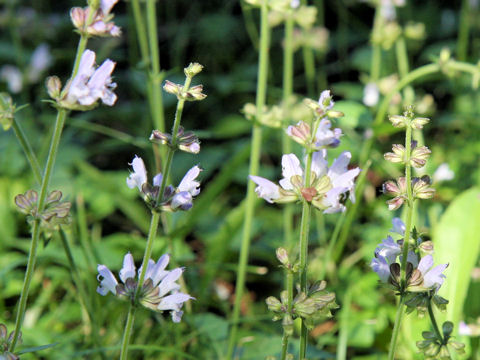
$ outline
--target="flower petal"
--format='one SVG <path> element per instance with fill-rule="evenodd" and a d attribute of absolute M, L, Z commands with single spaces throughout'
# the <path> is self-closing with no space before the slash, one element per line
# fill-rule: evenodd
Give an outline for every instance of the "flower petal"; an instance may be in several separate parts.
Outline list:
<path fill-rule="evenodd" d="M 267 202 L 272 203 L 280 197 L 279 188 L 276 184 L 267 179 L 258 176 L 250 175 L 249 178 L 258 185 L 255 190 L 258 196 L 266 200 Z"/>
<path fill-rule="evenodd" d="M 189 192 L 192 196 L 197 196 L 200 192 L 200 187 L 199 189 L 200 184 L 199 182 L 194 180 L 198 177 L 198 176 L 201 170 L 198 166 L 194 166 L 187 172 L 181 181 L 178 187 L 179 192 L 185 191 Z"/>
<path fill-rule="evenodd" d="M 97 268 L 98 272 L 97 279 L 100 283 L 96 290 L 100 295 L 105 296 L 109 291 L 116 296 L 116 287 L 118 283 L 115 277 L 109 269 L 104 265 L 98 265 Z"/>
<path fill-rule="evenodd" d="M 133 257 L 130 252 L 125 255 L 123 262 L 123 266 L 119 273 L 120 279 L 121 279 L 124 284 L 128 278 L 135 278 L 136 273 L 136 269 L 134 263 Z"/>
<path fill-rule="evenodd" d="M 142 191 L 142 187 L 147 181 L 147 172 L 143 160 L 139 157 L 135 155 L 135 157 L 129 165 L 131 165 L 134 171 L 134 172 L 130 174 L 126 181 L 129 188 L 133 189 L 135 186 L 138 187 L 139 191 Z"/>

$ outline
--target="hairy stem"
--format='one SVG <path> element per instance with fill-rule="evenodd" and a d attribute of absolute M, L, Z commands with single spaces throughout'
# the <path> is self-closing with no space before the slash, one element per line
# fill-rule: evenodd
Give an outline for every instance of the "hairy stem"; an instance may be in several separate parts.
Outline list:
<path fill-rule="evenodd" d="M 396 345 L 400 329 L 401 320 L 403 316 L 404 310 L 405 297 L 401 295 L 400 300 L 397 309 L 394 326 L 390 343 L 390 346 L 388 355 L 388 359 L 390 360 L 394 360 L 395 352 Z"/>
<path fill-rule="evenodd" d="M 135 305 L 131 302 L 129 309 L 126 322 L 122 340 L 121 351 L 120 356 L 120 360 L 126 360 L 128 357 L 128 348 L 130 340 L 131 334 L 133 328 L 134 320 L 136 309 Z"/>

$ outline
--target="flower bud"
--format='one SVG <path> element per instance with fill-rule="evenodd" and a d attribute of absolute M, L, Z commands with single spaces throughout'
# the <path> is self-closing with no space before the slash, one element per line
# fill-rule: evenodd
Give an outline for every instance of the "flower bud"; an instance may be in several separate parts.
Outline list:
<path fill-rule="evenodd" d="M 79 29 L 80 30 L 84 28 L 85 24 L 86 15 L 84 9 L 80 7 L 75 7 L 70 10 L 70 14 L 71 20 L 75 28 Z"/>
<path fill-rule="evenodd" d="M 425 241 L 421 243 L 418 246 L 419 249 L 422 257 L 426 255 L 432 255 L 434 251 L 433 241 Z"/>
<path fill-rule="evenodd" d="M 327 116 L 330 118 L 335 119 L 340 118 L 344 116 L 344 113 L 339 111 L 333 110 L 329 110 L 331 111 L 327 111 Z"/>
<path fill-rule="evenodd" d="M 276 250 L 276 256 L 280 263 L 286 267 L 290 266 L 287 250 L 284 248 L 281 247 Z"/>
<path fill-rule="evenodd" d="M 181 85 L 177 84 L 174 83 L 168 80 L 166 80 L 164 85 L 163 88 L 166 92 L 176 95 L 178 97 L 183 87 Z"/>
<path fill-rule="evenodd" d="M 420 168 L 424 166 L 426 164 L 426 160 L 427 160 L 431 153 L 431 152 L 426 146 L 416 147 L 416 142 L 414 142 L 414 146 L 412 148 L 410 160 L 410 164 L 414 167 L 416 168 Z"/>
<path fill-rule="evenodd" d="M 282 303 L 276 298 L 272 296 L 270 296 L 265 300 L 268 308 L 269 310 L 274 312 L 278 312 L 282 311 Z"/>
<path fill-rule="evenodd" d="M 428 199 L 433 197 L 436 190 L 430 187 L 431 181 L 429 177 L 428 176 L 424 176 L 421 178 L 415 178 L 412 180 L 413 190 L 413 194 L 416 198 L 423 199 Z"/>
<path fill-rule="evenodd" d="M 184 69 L 184 72 L 187 77 L 192 78 L 203 70 L 203 66 L 201 64 L 197 63 L 190 63 L 189 66 Z"/>
<path fill-rule="evenodd" d="M 426 125 L 430 120 L 429 118 L 419 117 L 415 118 L 414 118 L 411 123 L 411 127 L 414 129 L 422 129 L 424 125 Z"/>
<path fill-rule="evenodd" d="M 400 144 L 393 144 L 392 149 L 393 152 L 389 152 L 384 154 L 384 159 L 393 163 L 404 163 L 405 161 L 405 152 L 406 150 L 404 146 Z"/>
<path fill-rule="evenodd" d="M 155 143 L 158 143 L 163 145 L 170 144 L 171 140 L 171 135 L 166 133 L 161 132 L 158 130 L 153 130 L 149 140 Z"/>
<path fill-rule="evenodd" d="M 414 40 L 422 40 L 426 37 L 425 24 L 421 23 L 408 22 L 404 28 L 404 33 L 405 37 Z"/>
<path fill-rule="evenodd" d="M 389 120 L 392 124 L 393 126 L 397 128 L 401 128 L 405 127 L 407 123 L 407 119 L 405 116 L 399 115 L 391 115 L 393 116 L 389 116 Z"/>
<path fill-rule="evenodd" d="M 11 96 L 7 93 L 0 93 L 0 123 L 5 131 L 6 131 L 11 127 L 14 117 L 15 110 L 15 106 L 13 103 Z"/>
<path fill-rule="evenodd" d="M 315 6 L 301 6 L 295 11 L 294 18 L 298 25 L 304 29 L 310 29 L 313 25 L 315 22 L 317 15 L 317 10 Z"/>
<path fill-rule="evenodd" d="M 49 95 L 51 98 L 56 100 L 60 98 L 61 92 L 61 87 L 62 85 L 60 79 L 56 76 L 51 76 L 46 79 L 46 85 L 47 91 Z"/>
<path fill-rule="evenodd" d="M 300 121 L 297 125 L 293 126 L 289 126 L 286 131 L 287 135 L 289 135 L 293 140 L 302 145 L 306 145 L 311 139 L 312 134 L 311 136 L 310 130 L 311 131 L 310 125 L 302 121 Z"/>
<path fill-rule="evenodd" d="M 203 89 L 203 85 L 197 85 L 190 88 L 189 89 L 186 93 L 184 97 L 185 100 L 190 101 L 200 101 L 206 98 L 208 96 L 207 95 L 202 93 Z"/>

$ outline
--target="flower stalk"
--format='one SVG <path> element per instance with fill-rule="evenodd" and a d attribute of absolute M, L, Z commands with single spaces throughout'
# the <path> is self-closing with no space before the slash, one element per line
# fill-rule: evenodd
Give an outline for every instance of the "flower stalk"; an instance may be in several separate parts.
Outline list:
<path fill-rule="evenodd" d="M 236 283 L 235 298 L 235 302 L 232 317 L 232 326 L 230 330 L 227 353 L 227 359 L 231 359 L 233 355 L 236 339 L 240 314 L 240 307 L 244 292 L 245 280 L 251 236 L 251 231 L 254 213 L 255 197 L 255 185 L 249 181 L 247 187 L 246 204 L 241 247 L 239 261 Z M 270 28 L 268 22 L 268 6 L 267 1 L 262 1 L 261 8 L 261 22 L 260 45 L 258 74 L 256 98 L 256 103 L 257 119 L 262 118 L 266 98 L 268 67 L 268 54 L 270 39 Z M 258 173 L 261 148 L 262 130 L 259 124 L 254 122 L 252 132 L 252 140 L 249 170 L 249 174 L 255 175 Z"/>

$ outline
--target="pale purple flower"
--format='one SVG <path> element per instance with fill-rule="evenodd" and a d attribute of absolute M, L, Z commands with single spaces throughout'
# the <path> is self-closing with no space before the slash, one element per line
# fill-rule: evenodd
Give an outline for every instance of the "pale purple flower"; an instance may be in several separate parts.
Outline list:
<path fill-rule="evenodd" d="M 468 336 L 472 336 L 473 332 L 470 326 L 468 325 L 463 321 L 462 320 L 459 324 L 459 326 L 458 331 L 459 335 Z"/>
<path fill-rule="evenodd" d="M 184 302 L 194 298 L 187 294 L 179 292 L 180 286 L 177 282 L 184 270 L 183 268 L 176 268 L 170 271 L 165 270 L 170 258 L 168 254 L 161 256 L 157 262 L 150 259 L 148 263 L 144 281 L 140 295 L 139 300 L 141 304 L 151 309 L 158 311 L 170 311 L 173 322 L 179 323 L 183 314 L 181 310 Z M 97 288 L 97 292 L 103 296 L 110 292 L 115 295 L 122 297 L 127 297 L 130 301 L 134 299 L 138 285 L 137 283 L 143 268 L 141 266 L 137 273 L 133 258 L 131 254 L 127 253 L 124 258 L 122 268 L 119 272 L 119 277 L 123 284 L 119 284 L 112 272 L 104 265 L 98 265 L 97 269 L 99 273 L 97 277 L 100 284 Z"/>
<path fill-rule="evenodd" d="M 354 189 L 355 185 L 354 180 L 360 172 L 359 168 L 348 170 L 348 165 L 351 159 L 351 153 L 346 151 L 341 153 L 339 157 L 335 159 L 327 174 L 331 181 L 333 187 L 327 194 L 327 202 L 329 203 L 330 207 L 325 210 L 325 213 L 332 213 L 340 211 L 345 211 L 345 206 L 340 203 L 341 197 L 344 193 L 349 192 L 349 198 L 353 204 L 355 201 L 355 193 Z"/>
<path fill-rule="evenodd" d="M 267 202 L 272 203 L 277 199 L 280 198 L 279 186 L 267 179 L 258 176 L 250 175 L 249 178 L 257 184 L 255 191 L 258 196 L 266 200 Z"/>
<path fill-rule="evenodd" d="M 377 105 L 379 98 L 380 95 L 378 85 L 377 87 L 376 83 L 370 82 L 371 83 L 367 83 L 364 89 L 363 96 L 363 102 L 366 106 L 370 106 L 371 107 Z"/>
<path fill-rule="evenodd" d="M 330 169 L 328 167 L 328 163 L 326 159 L 326 149 L 312 154 L 311 173 L 311 184 L 305 184 L 304 170 L 301 166 L 299 159 L 293 154 L 287 154 L 282 156 L 282 173 L 283 177 L 279 182 L 279 186 L 269 180 L 256 176 L 251 175 L 250 179 L 258 185 L 255 191 L 259 197 L 263 198 L 269 202 L 285 203 L 304 199 L 311 203 L 316 207 L 323 210 L 327 213 L 342 211 L 346 208 L 341 203 L 346 192 L 350 190 L 352 202 L 355 196 L 352 194 L 354 189 L 354 179 L 358 174 L 360 170 L 356 168 L 348 171 L 347 166 L 351 156 L 348 152 L 342 153 L 339 158 L 335 160 Z"/>
<path fill-rule="evenodd" d="M 189 210 L 193 205 L 193 197 L 197 196 L 200 192 L 200 182 L 196 180 L 199 174 L 202 170 L 199 166 L 194 166 L 187 172 L 176 189 L 171 185 L 165 187 L 164 194 L 164 198 L 160 200 L 163 209 L 168 211 L 185 210 Z M 126 179 L 127 186 L 132 189 L 136 187 L 148 198 L 152 199 L 156 199 L 164 176 L 160 173 L 153 178 L 153 188 L 148 186 L 148 181 L 147 172 L 143 160 L 136 155 L 131 164 L 133 171 Z"/>
<path fill-rule="evenodd" d="M 390 232 L 398 234 L 404 236 L 406 227 L 404 223 L 400 218 L 396 217 L 392 219 L 392 225 L 393 225 L 392 229 L 389 230 Z"/>
<path fill-rule="evenodd" d="M 29 67 L 27 73 L 27 77 L 29 81 L 33 83 L 38 81 L 43 72 L 48 69 L 52 62 L 53 61 L 49 46 L 46 44 L 41 44 L 36 48 L 32 54 L 30 61 Z"/>
<path fill-rule="evenodd" d="M 323 112 L 327 112 L 328 110 L 332 109 L 335 103 L 332 98 L 332 96 L 330 90 L 323 90 L 321 94 L 318 102 Z"/>
<path fill-rule="evenodd" d="M 388 263 L 391 264 L 395 262 L 397 256 L 401 254 L 402 250 L 402 248 L 396 241 L 395 242 L 391 236 L 387 236 L 387 238 L 382 241 L 375 250 L 375 254 L 377 254 L 383 257 L 388 260 Z"/>
<path fill-rule="evenodd" d="M 143 184 L 147 183 L 147 172 L 143 160 L 135 154 L 135 158 L 131 161 L 133 162 L 128 164 L 132 166 L 134 172 L 129 175 L 126 180 L 127 186 L 132 189 L 136 186 L 141 192 Z"/>
<path fill-rule="evenodd" d="M 425 255 L 420 261 L 417 268 L 422 274 L 423 278 L 423 287 L 429 289 L 433 289 L 438 290 L 443 283 L 446 276 L 442 273 L 448 266 L 448 264 L 442 264 L 432 268 L 433 264 L 433 257 L 430 255 Z"/>
<path fill-rule="evenodd" d="M 295 9 L 299 7 L 300 5 L 300 0 L 291 0 L 290 3 L 290 7 L 293 9 Z"/>
<path fill-rule="evenodd" d="M 112 82 L 111 75 L 116 63 L 108 59 L 99 67 L 95 69 L 95 60 L 96 54 L 92 51 L 87 49 L 82 55 L 77 73 L 68 86 L 68 91 L 66 97 L 66 102 L 73 105 L 78 103 L 82 106 L 93 106 L 99 99 L 106 105 L 113 106 L 116 101 L 117 97 L 113 91 L 117 85 Z"/>
<path fill-rule="evenodd" d="M 200 173 L 201 169 L 197 166 L 194 166 L 188 171 L 181 181 L 179 185 L 176 190 L 176 194 L 173 196 L 171 205 L 174 210 L 178 208 L 185 210 L 190 209 L 193 205 L 193 197 L 200 193 L 200 183 L 196 179 Z"/>
<path fill-rule="evenodd" d="M 376 255 L 372 260 L 371 264 L 370 265 L 373 271 L 377 273 L 380 278 L 381 281 L 385 283 L 387 282 L 390 276 L 390 266 L 386 259 L 382 256 L 378 254 L 376 254 Z"/>
<path fill-rule="evenodd" d="M 314 143 L 317 149 L 327 146 L 334 147 L 338 146 L 340 143 L 340 139 L 342 132 L 340 128 L 335 128 L 331 131 L 331 121 L 324 117 L 320 122 L 317 131 L 315 135 Z"/>

